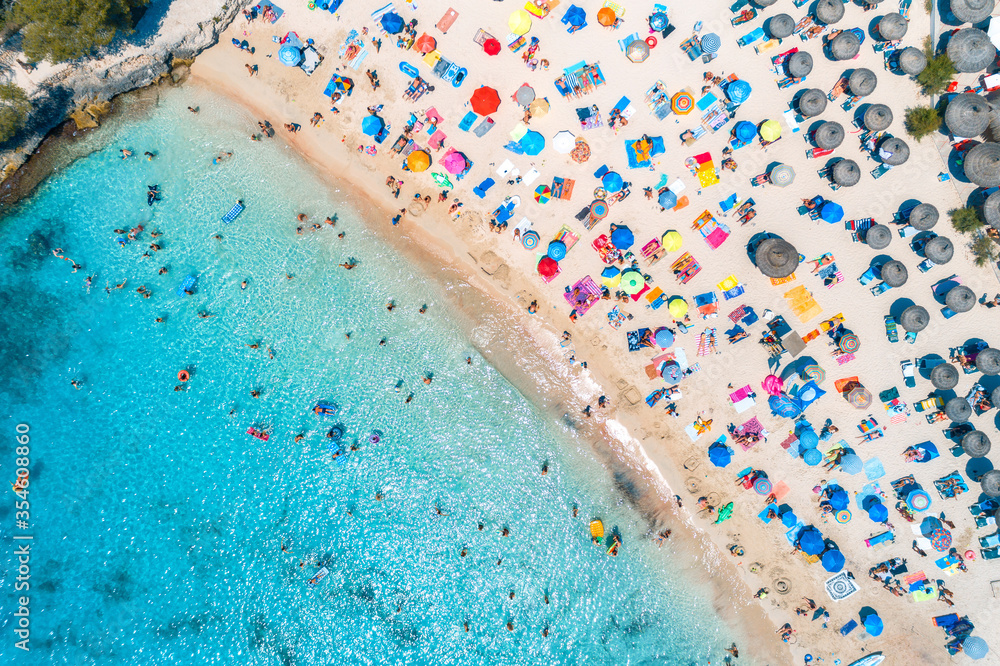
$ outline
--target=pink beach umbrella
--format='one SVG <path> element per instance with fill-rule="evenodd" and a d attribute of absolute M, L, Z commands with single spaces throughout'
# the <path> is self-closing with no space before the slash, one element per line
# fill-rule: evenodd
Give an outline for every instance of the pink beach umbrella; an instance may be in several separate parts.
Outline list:
<path fill-rule="evenodd" d="M 762 383 L 762 387 L 765 392 L 772 396 L 779 395 L 783 387 L 783 380 L 779 377 L 773 374 L 767 376 Z"/>
<path fill-rule="evenodd" d="M 460 174 L 466 169 L 467 163 L 463 154 L 459 152 L 453 152 L 446 156 L 442 161 L 443 166 L 450 174 Z"/>

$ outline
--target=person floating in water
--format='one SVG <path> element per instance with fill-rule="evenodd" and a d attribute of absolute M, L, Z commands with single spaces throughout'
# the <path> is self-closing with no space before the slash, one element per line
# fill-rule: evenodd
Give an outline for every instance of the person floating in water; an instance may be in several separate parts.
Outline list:
<path fill-rule="evenodd" d="M 158 188 L 158 185 L 149 185 L 147 193 L 147 204 L 150 206 L 161 199 L 161 194 Z"/>
<path fill-rule="evenodd" d="M 355 268 L 358 264 L 354 258 L 351 258 L 346 262 L 339 264 L 339 266 L 348 270 Z"/>

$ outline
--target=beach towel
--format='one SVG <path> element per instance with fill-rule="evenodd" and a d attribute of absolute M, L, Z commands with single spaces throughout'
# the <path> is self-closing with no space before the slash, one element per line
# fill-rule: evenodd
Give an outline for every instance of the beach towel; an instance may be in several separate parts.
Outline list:
<path fill-rule="evenodd" d="M 869 480 L 873 481 L 883 477 L 886 474 L 882 463 L 878 457 L 874 457 L 864 462 L 864 470 L 866 475 Z"/>
<path fill-rule="evenodd" d="M 735 275 L 730 275 L 717 284 L 717 288 L 722 292 L 725 300 L 730 300 L 744 294 L 744 288 Z M 732 320 L 732 313 L 729 315 Z M 736 323 L 737 319 L 733 321 Z"/>
<path fill-rule="evenodd" d="M 706 319 L 718 316 L 718 299 L 713 291 L 695 296 L 695 303 L 698 311 L 702 318 Z"/>
<path fill-rule="evenodd" d="M 448 137 L 441 131 L 437 130 L 430 136 L 429 141 L 429 145 L 436 150 L 440 149 L 443 145 L 444 140 Z"/>
<path fill-rule="evenodd" d="M 571 199 L 573 188 L 575 181 L 571 179 L 565 179 L 558 177 L 554 177 L 551 187 L 551 194 L 552 198 L 567 200 Z"/>
<path fill-rule="evenodd" d="M 582 316 L 596 303 L 600 300 L 602 292 L 600 288 L 593 280 L 590 276 L 586 276 L 572 286 L 571 291 L 564 293 L 564 297 L 571 307 L 575 309 L 578 316 Z"/>
<path fill-rule="evenodd" d="M 631 331 L 626 333 L 628 348 L 629 352 L 640 351 L 643 347 L 650 348 L 656 346 L 652 339 L 651 329 L 647 328 L 641 328 L 635 331 Z"/>
<path fill-rule="evenodd" d="M 619 329 L 621 325 L 626 319 L 626 315 L 620 310 L 617 305 L 610 310 L 607 315 L 610 324 L 614 329 Z"/>
<path fill-rule="evenodd" d="M 486 117 L 477 125 L 473 132 L 476 136 L 481 137 L 487 133 L 494 127 L 495 122 L 491 117 Z"/>
<path fill-rule="evenodd" d="M 262 0 L 254 7 L 263 18 L 265 8 L 270 8 L 271 12 L 271 17 L 268 21 L 273 24 L 283 15 L 284 10 L 274 4 L 269 0 Z"/>
<path fill-rule="evenodd" d="M 450 7 L 439 21 L 436 26 L 442 33 L 446 34 L 458 17 L 458 12 Z"/>

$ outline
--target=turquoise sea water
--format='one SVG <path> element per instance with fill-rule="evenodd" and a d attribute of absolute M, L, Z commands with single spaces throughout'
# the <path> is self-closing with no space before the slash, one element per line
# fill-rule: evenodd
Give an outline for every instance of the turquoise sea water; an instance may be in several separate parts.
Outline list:
<path fill-rule="evenodd" d="M 0 389 L 3 479 L 13 481 L 15 424 L 31 426 L 30 527 L 16 530 L 13 492 L 0 503 L 4 547 L 0 621 L 0 661 L 38 664 L 351 664 L 720 663 L 734 634 L 712 610 L 707 590 L 686 580 L 680 566 L 646 539 L 647 524 L 627 506 L 605 471 L 557 417 L 540 412 L 478 356 L 438 288 L 365 229 L 348 193 L 330 189 L 278 142 L 249 143 L 254 120 L 224 103 L 183 89 L 167 93 L 151 115 L 104 130 L 106 146 L 58 173 L 0 223 Z M 13 534 L 31 534 L 31 652 L 15 649 Z M 626 547 L 616 559 L 589 543 L 587 521 L 595 514 L 621 533 Z M 339 464 L 329 454 L 325 432 L 338 423 L 360 447 Z M 296 213 L 318 220 L 338 211 L 338 226 L 296 235 Z M 113 229 L 145 225 L 139 240 L 120 247 Z M 237 198 L 249 209 L 228 227 L 218 220 Z M 341 405 L 337 417 L 316 416 L 310 408 L 321 399 Z M 319 562 L 332 573 L 313 589 L 306 584 Z M 194 296 L 175 293 L 187 274 L 198 276 Z M 164 199 L 150 209 L 144 192 L 157 183 Z M 186 392 L 173 391 L 181 368 L 192 373 Z M 79 272 L 50 253 L 55 247 L 84 267 Z M 245 434 L 251 425 L 270 432 L 266 444 Z M 362 263 L 352 272 L 335 267 L 351 255 Z M 162 250 L 143 259 L 155 229 Z M 222 150 L 235 155 L 219 167 L 210 160 Z M 137 156 L 123 162 L 117 150 L 125 145 Z M 366 441 L 373 428 L 384 434 L 377 446 Z M 183 110 L 194 102 L 203 108 L 197 117 Z M 141 284 L 153 293 L 147 300 L 135 291 Z M 96 274 L 89 294 L 83 280 Z"/>

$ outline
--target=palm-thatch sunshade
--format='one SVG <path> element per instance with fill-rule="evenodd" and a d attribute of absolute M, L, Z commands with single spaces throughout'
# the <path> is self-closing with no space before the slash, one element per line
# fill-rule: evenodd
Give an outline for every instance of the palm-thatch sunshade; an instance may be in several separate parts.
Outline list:
<path fill-rule="evenodd" d="M 878 24 L 878 33 L 882 39 L 888 41 L 899 40 L 906 34 L 908 26 L 907 20 L 900 13 L 890 13 L 882 17 Z"/>
<path fill-rule="evenodd" d="M 904 310 L 900 316 L 900 325 L 908 332 L 918 332 L 929 326 L 929 314 L 925 307 L 917 305 L 912 305 Z"/>
<path fill-rule="evenodd" d="M 960 378 L 959 371 L 950 363 L 943 362 L 933 368 L 930 373 L 930 380 L 933 386 L 939 390 L 949 390 L 957 386 Z"/>
<path fill-rule="evenodd" d="M 812 88 L 805 91 L 799 99 L 798 104 L 801 114 L 806 117 L 813 117 L 822 113 L 825 109 L 827 105 L 828 99 L 824 92 L 816 88 Z"/>
<path fill-rule="evenodd" d="M 867 245 L 873 249 L 880 250 L 889 246 L 892 239 L 892 232 L 886 225 L 880 224 L 875 224 L 866 231 L 864 239 Z"/>
<path fill-rule="evenodd" d="M 861 43 L 859 37 L 852 31 L 845 30 L 841 32 L 835 37 L 830 44 L 830 52 L 835 60 L 842 61 L 851 59 L 858 55 Z"/>
<path fill-rule="evenodd" d="M 875 89 L 877 85 L 877 78 L 875 74 L 872 70 L 865 68 L 857 68 L 851 74 L 848 80 L 848 86 L 852 95 L 860 97 L 866 96 L 872 93 Z"/>
<path fill-rule="evenodd" d="M 963 166 L 966 177 L 975 184 L 984 187 L 991 187 L 1000 186 L 1000 144 L 990 142 L 986 142 L 973 147 L 965 154 Z"/>
<path fill-rule="evenodd" d="M 988 101 L 983 97 L 974 93 L 963 93 L 954 97 L 948 102 L 945 112 L 945 123 L 951 133 L 958 137 L 974 137 L 983 133 L 989 126 L 992 114 L 992 108 Z"/>
<path fill-rule="evenodd" d="M 920 50 L 911 46 L 905 48 L 899 53 L 898 62 L 900 69 L 906 74 L 912 76 L 916 76 L 922 72 L 927 66 L 927 59 L 925 54 Z"/>
<path fill-rule="evenodd" d="M 962 313 L 967 312 L 973 309 L 977 302 L 976 294 L 968 287 L 964 285 L 960 285 L 950 289 L 945 297 L 945 303 L 948 308 L 957 313 Z"/>
<path fill-rule="evenodd" d="M 996 54 L 996 49 L 986 33 L 976 28 L 965 28 L 955 33 L 950 39 L 947 46 L 947 53 L 957 71 L 967 73 L 979 72 L 989 66 L 993 61 Z"/>
<path fill-rule="evenodd" d="M 965 453 L 974 458 L 981 458 L 986 456 L 989 452 L 991 448 L 991 443 L 987 435 L 983 431 L 975 430 L 965 434 L 962 438 L 961 445 Z"/>
<path fill-rule="evenodd" d="M 817 146 L 822 149 L 832 150 L 840 146 L 845 137 L 845 132 L 843 127 L 840 123 L 833 121 L 829 121 L 823 123 L 815 132 L 814 138 Z"/>
<path fill-rule="evenodd" d="M 773 5 L 778 0 L 754 0 L 754 4 L 755 4 L 761 7 L 767 7 Z"/>
<path fill-rule="evenodd" d="M 924 250 L 925 256 L 931 261 L 936 264 L 941 265 L 948 263 L 953 258 L 954 252 L 954 247 L 952 242 L 949 238 L 942 236 L 937 236 L 926 243 Z"/>
<path fill-rule="evenodd" d="M 784 278 L 792 274 L 798 266 L 799 256 L 798 251 L 788 242 L 780 238 L 773 237 L 764 240 L 757 247 L 755 253 L 755 259 L 757 267 L 765 276 L 773 278 Z"/>
<path fill-rule="evenodd" d="M 819 0 L 815 12 L 816 17 L 819 22 L 829 25 L 836 23 L 843 18 L 845 11 L 844 3 L 840 0 Z"/>
<path fill-rule="evenodd" d="M 1000 497 L 1000 469 L 994 469 L 985 473 L 980 479 L 981 488 L 983 493 L 992 498 Z"/>
<path fill-rule="evenodd" d="M 920 203 L 911 210 L 908 220 L 910 225 L 919 231 L 924 231 L 929 230 L 935 226 L 939 218 L 939 212 L 936 207 L 929 203 Z"/>
<path fill-rule="evenodd" d="M 813 58 L 808 52 L 802 51 L 798 51 L 789 57 L 786 64 L 788 75 L 793 78 L 799 78 L 804 77 L 812 71 L 813 65 Z"/>
<path fill-rule="evenodd" d="M 863 121 L 866 129 L 873 131 L 884 131 L 892 124 L 893 116 L 891 109 L 887 105 L 881 104 L 872 104 L 866 110 L 863 116 Z"/>
<path fill-rule="evenodd" d="M 1000 231 L 1000 190 L 990 195 L 985 201 L 983 209 L 984 218 L 987 224 Z"/>
<path fill-rule="evenodd" d="M 1000 350 L 990 347 L 979 352 L 976 357 L 976 368 L 983 374 L 989 376 L 1000 374 Z"/>
<path fill-rule="evenodd" d="M 950 9 L 952 14 L 963 23 L 977 24 L 989 17 L 994 9 L 995 4 L 994 0 L 950 0 Z"/>
<path fill-rule="evenodd" d="M 835 163 L 832 168 L 832 177 L 834 182 L 839 185 L 847 187 L 855 185 L 860 181 L 861 173 L 858 165 L 854 160 L 844 159 Z"/>
<path fill-rule="evenodd" d="M 772 16 L 768 22 L 768 32 L 772 38 L 781 39 L 789 37 L 794 30 L 796 23 L 794 19 L 788 14 L 783 13 Z"/>
<path fill-rule="evenodd" d="M 897 137 L 890 136 L 882 141 L 878 148 L 878 156 L 884 163 L 893 166 L 903 165 L 908 159 L 910 152 L 907 144 Z"/>
<path fill-rule="evenodd" d="M 992 392 L 990 398 L 992 404 L 996 407 L 1000 407 L 1000 386 L 997 386 Z"/>
<path fill-rule="evenodd" d="M 908 272 L 904 264 L 896 260 L 891 260 L 883 265 L 881 271 L 881 279 L 891 287 L 895 288 L 903 286 L 906 282 L 908 278 Z"/>
<path fill-rule="evenodd" d="M 973 410 L 968 401 L 964 398 L 959 396 L 951 399 L 946 402 L 944 409 L 947 418 L 953 422 L 958 423 L 963 423 L 968 421 L 973 415 Z"/>

